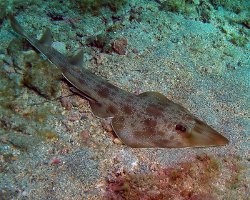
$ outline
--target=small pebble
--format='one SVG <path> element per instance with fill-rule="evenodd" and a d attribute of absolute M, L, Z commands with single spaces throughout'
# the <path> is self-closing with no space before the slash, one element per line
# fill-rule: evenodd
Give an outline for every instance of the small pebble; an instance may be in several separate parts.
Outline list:
<path fill-rule="evenodd" d="M 56 41 L 52 43 L 52 47 L 56 49 L 58 51 L 63 54 L 67 54 L 66 45 L 64 42 L 60 42 Z"/>
<path fill-rule="evenodd" d="M 86 120 L 88 118 L 87 113 L 82 113 L 80 117 L 80 120 Z"/>
<path fill-rule="evenodd" d="M 74 113 L 69 116 L 68 120 L 73 122 L 77 120 L 79 120 L 80 117 L 78 113 Z"/>
<path fill-rule="evenodd" d="M 140 52 L 135 48 L 133 50 L 132 48 L 132 52 L 135 54 L 138 54 Z"/>
<path fill-rule="evenodd" d="M 126 50 L 128 43 L 127 39 L 125 38 L 121 38 L 119 39 L 118 39 L 114 41 L 112 46 L 115 52 L 119 54 L 120 55 L 126 55 L 127 51 Z"/>
<path fill-rule="evenodd" d="M 28 192 L 27 191 L 24 191 L 20 194 L 24 197 L 27 197 L 28 196 Z"/>
<path fill-rule="evenodd" d="M 89 132 L 85 130 L 81 132 L 80 135 L 81 139 L 84 141 L 86 141 L 89 137 Z"/>
<path fill-rule="evenodd" d="M 110 120 L 103 120 L 101 123 L 103 128 L 108 132 L 113 132 L 112 125 L 111 127 Z"/>
<path fill-rule="evenodd" d="M 118 145 L 122 145 L 123 143 L 119 138 L 115 138 L 113 141 L 114 143 Z"/>
<path fill-rule="evenodd" d="M 69 149 L 68 148 L 64 148 L 59 152 L 62 154 L 68 154 L 69 153 Z"/>
<path fill-rule="evenodd" d="M 104 54 L 97 54 L 99 55 L 95 55 L 94 59 L 95 59 L 96 64 L 99 65 L 103 64 L 107 59 Z"/>
<path fill-rule="evenodd" d="M 68 98 L 64 97 L 60 99 L 61 105 L 67 110 L 71 110 L 72 109 L 72 105 Z"/>
<path fill-rule="evenodd" d="M 56 165 L 62 162 L 61 161 L 61 160 L 57 158 L 52 158 L 51 160 L 51 164 Z"/>

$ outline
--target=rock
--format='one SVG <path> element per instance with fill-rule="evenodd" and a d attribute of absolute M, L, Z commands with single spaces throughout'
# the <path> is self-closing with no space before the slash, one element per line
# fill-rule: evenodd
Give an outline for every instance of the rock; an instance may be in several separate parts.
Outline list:
<path fill-rule="evenodd" d="M 118 39 L 114 41 L 112 46 L 114 51 L 119 54 L 122 55 L 126 55 L 127 51 L 126 50 L 128 43 L 127 39 L 125 38 L 121 38 L 119 39 Z"/>

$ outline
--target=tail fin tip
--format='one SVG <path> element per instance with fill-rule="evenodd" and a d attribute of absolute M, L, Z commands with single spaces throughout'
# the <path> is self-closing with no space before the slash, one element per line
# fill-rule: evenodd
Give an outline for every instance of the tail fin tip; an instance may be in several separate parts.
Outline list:
<path fill-rule="evenodd" d="M 8 12 L 8 17 L 10 21 L 10 23 L 14 31 L 19 34 L 24 35 L 24 31 L 20 24 L 18 23 L 13 14 L 9 13 Z"/>

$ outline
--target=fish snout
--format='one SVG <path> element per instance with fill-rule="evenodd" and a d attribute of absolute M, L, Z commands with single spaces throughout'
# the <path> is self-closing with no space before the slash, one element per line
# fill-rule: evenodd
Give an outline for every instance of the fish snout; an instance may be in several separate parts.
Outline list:
<path fill-rule="evenodd" d="M 188 131 L 190 135 L 187 139 L 189 146 L 203 147 L 208 146 L 218 146 L 225 145 L 229 143 L 229 140 L 225 137 L 209 126 L 205 123 L 197 119 L 194 127 Z"/>

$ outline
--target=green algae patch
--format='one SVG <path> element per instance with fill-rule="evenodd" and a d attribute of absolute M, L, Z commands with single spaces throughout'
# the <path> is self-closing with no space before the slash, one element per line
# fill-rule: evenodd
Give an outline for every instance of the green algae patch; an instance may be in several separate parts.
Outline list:
<path fill-rule="evenodd" d="M 21 83 L 25 86 L 33 90 L 42 96 L 48 99 L 51 99 L 59 96 L 60 84 L 59 80 L 63 77 L 61 75 L 61 71 L 52 64 L 47 60 L 43 60 L 36 52 L 32 50 L 28 50 L 28 46 L 27 42 L 23 39 L 19 40 L 14 38 L 10 43 L 7 49 L 8 54 L 13 58 L 13 63 L 16 69 L 14 70 L 21 74 L 22 74 L 21 79 Z M 23 51 L 24 48 L 27 51 Z"/>
<path fill-rule="evenodd" d="M 7 139 L 10 144 L 11 142 L 12 148 L 18 148 L 19 150 L 26 151 L 31 147 L 34 145 L 38 144 L 39 140 L 40 141 L 42 140 L 38 137 L 31 136 L 19 133 L 14 132 L 10 132 L 9 134 L 8 132 Z"/>
<path fill-rule="evenodd" d="M 234 156 L 227 157 L 217 156 L 209 156 L 205 154 L 200 156 L 197 156 L 193 162 L 188 162 L 180 163 L 173 167 L 169 167 L 165 168 L 162 166 L 155 167 L 154 172 L 145 174 L 128 173 L 124 172 L 118 174 L 114 173 L 114 177 L 107 180 L 105 199 L 129 199 L 133 200 L 140 199 L 155 199 L 159 200 L 168 199 L 219 199 L 222 197 L 228 197 L 224 199 L 246 199 L 248 194 L 241 191 L 246 191 L 249 186 L 247 178 L 245 174 L 246 169 L 243 161 L 241 158 Z"/>
<path fill-rule="evenodd" d="M 1 0 L 0 3 L 0 25 L 2 21 L 6 16 L 9 12 L 14 12 L 12 13 L 22 10 L 24 10 L 32 4 L 41 5 L 41 3 L 40 1 L 28 0 Z"/>
<path fill-rule="evenodd" d="M 198 4 L 198 2 L 194 1 L 195 2 L 184 0 L 169 0 L 165 1 L 164 0 L 161 4 L 160 2 L 160 10 L 164 10 L 172 12 L 181 13 L 189 15 L 196 12 L 196 4 Z"/>
<path fill-rule="evenodd" d="M 41 59 L 37 53 L 32 50 L 24 51 L 22 50 L 27 48 L 26 43 L 22 40 L 16 40 L 11 42 L 7 49 L 8 55 L 1 57 L 0 62 L 1 66 L 0 71 L 0 145 L 5 145 L 11 150 L 7 153 L 11 153 L 17 151 L 27 151 L 42 141 L 54 141 L 58 139 L 58 136 L 55 130 L 55 125 L 53 121 L 58 115 L 58 111 L 57 111 L 53 101 L 54 98 L 58 97 L 61 89 L 60 87 L 61 71 L 47 61 Z M 3 153 L 1 149 L 0 153 Z"/>
<path fill-rule="evenodd" d="M 34 107 L 30 110 L 18 108 L 16 106 L 16 110 L 6 109 L 0 107 L 0 132 L 1 142 L 7 144 L 12 148 L 17 148 L 22 151 L 26 151 L 33 147 L 40 142 L 46 140 L 51 140 L 53 141 L 59 139 L 54 128 L 49 122 L 49 118 L 53 115 L 56 115 L 48 112 L 49 106 L 45 106 L 41 105 L 43 106 Z"/>
<path fill-rule="evenodd" d="M 12 81 L 6 77 L 6 73 L 4 73 L 1 69 L 0 72 L 0 103 L 1 107 L 9 108 L 13 106 L 13 102 L 20 92 L 20 86 L 18 85 L 13 81 Z"/>
<path fill-rule="evenodd" d="M 0 107 L 5 108 L 11 108 L 15 105 L 14 101 L 21 93 L 22 88 L 21 85 L 21 77 L 17 74 L 16 74 L 14 70 L 7 68 L 5 68 L 5 60 L 0 58 Z"/>
<path fill-rule="evenodd" d="M 0 24 L 1 24 L 4 17 L 6 17 L 8 4 L 8 1 L 0 1 L 0 11 L 1 9 L 0 16 Z"/>
<path fill-rule="evenodd" d="M 108 0 L 75 0 L 78 5 L 83 12 L 89 12 L 95 15 L 98 15 L 101 8 L 103 7 L 107 7 L 111 10 L 115 12 L 117 11 L 123 6 L 127 3 L 127 0 L 116 0 L 118 1 Z"/>
<path fill-rule="evenodd" d="M 60 86 L 59 81 L 61 78 L 61 73 L 59 69 L 58 69 L 52 64 L 46 60 L 41 60 L 37 54 L 33 51 L 27 51 L 29 52 L 25 52 L 22 65 L 24 66 L 23 83 L 26 86 L 43 96 L 50 99 L 54 97 L 57 97 L 60 90 Z"/>
<path fill-rule="evenodd" d="M 227 10 L 232 11 L 236 13 L 240 13 L 242 10 L 246 10 L 249 9 L 250 5 L 248 1 L 246 0 L 236 0 L 238 1 L 232 0 L 210 0 L 211 4 L 217 9 L 220 6 L 224 7 Z"/>
<path fill-rule="evenodd" d="M 247 37 L 248 36 L 245 36 L 241 34 L 234 33 L 229 36 L 230 43 L 231 41 L 234 45 L 242 47 L 246 46 L 249 41 Z"/>

